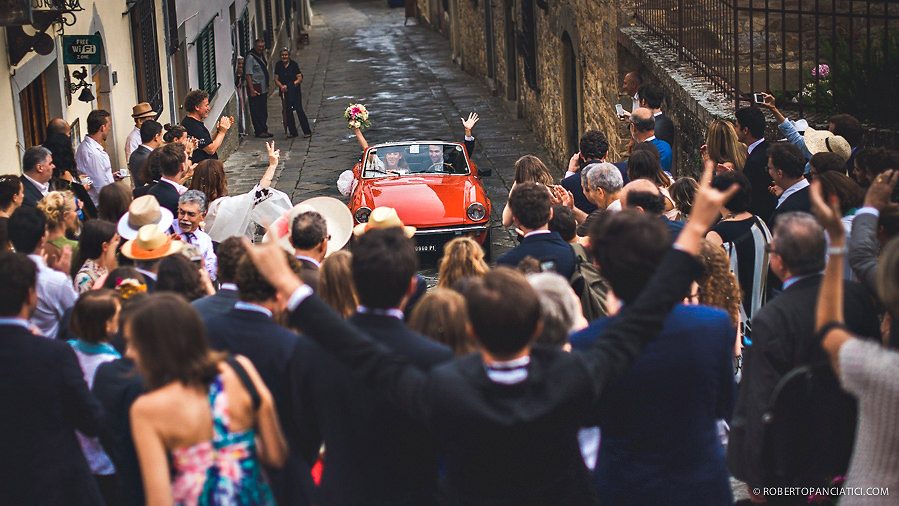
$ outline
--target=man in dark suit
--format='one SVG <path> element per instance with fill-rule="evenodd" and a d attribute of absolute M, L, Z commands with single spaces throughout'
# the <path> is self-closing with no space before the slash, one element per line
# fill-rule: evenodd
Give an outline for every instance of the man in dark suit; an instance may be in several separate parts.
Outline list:
<path fill-rule="evenodd" d="M 128 166 L 136 188 L 141 187 L 148 182 L 141 179 L 142 174 L 141 170 L 151 152 L 159 147 L 162 142 L 162 125 L 158 122 L 152 120 L 145 120 L 140 127 L 141 143 L 132 153 L 128 161 Z"/>
<path fill-rule="evenodd" d="M 27 149 L 23 157 L 23 174 L 20 178 L 23 185 L 24 193 L 24 199 L 22 205 L 36 207 L 37 203 L 49 192 L 49 182 L 52 176 L 55 165 L 53 164 L 52 155 L 50 151 L 42 146 L 34 146 Z"/>
<path fill-rule="evenodd" d="M 751 203 L 749 209 L 751 213 L 764 219 L 771 216 L 777 204 L 777 198 L 768 190 L 774 183 L 768 171 L 768 148 L 770 144 L 764 137 L 766 123 L 764 113 L 758 107 L 745 107 L 737 110 L 735 128 L 739 140 L 747 146 L 748 154 L 743 171 L 751 185 Z"/>
<path fill-rule="evenodd" d="M 297 335 L 276 323 L 273 317 L 278 317 L 283 311 L 285 301 L 279 299 L 275 290 L 261 275 L 249 259 L 244 256 L 238 263 L 234 279 L 238 287 L 239 299 L 229 311 L 223 314 L 203 318 L 210 345 L 213 349 L 246 356 L 253 364 L 271 392 L 279 413 L 282 427 L 290 427 L 292 423 L 289 407 L 288 388 L 288 364 L 298 341 Z M 300 448 L 293 439 L 294 433 L 288 430 L 286 434 L 291 451 L 282 469 L 266 468 L 277 504 L 301 505 L 312 504 L 312 495 L 314 488 L 309 467 L 301 458 Z M 295 273 L 299 269 L 298 262 L 291 261 Z"/>
<path fill-rule="evenodd" d="M 779 215 L 790 211 L 810 212 L 811 207 L 809 191 L 809 182 L 804 176 L 804 170 L 806 161 L 798 147 L 789 143 L 777 143 L 768 148 L 768 172 L 777 188 L 782 192 L 779 197 L 775 209 L 767 221 L 769 228 L 776 226 L 776 220 Z"/>
<path fill-rule="evenodd" d="M 580 151 L 570 159 L 567 175 L 559 184 L 573 195 L 575 207 L 588 215 L 598 207 L 586 198 L 581 182 L 581 170 L 588 165 L 604 161 L 607 155 L 609 143 L 603 133 L 597 130 L 589 130 L 581 138 L 579 144 Z"/>
<path fill-rule="evenodd" d="M 237 266 L 244 255 L 245 249 L 239 237 L 229 237 L 220 243 L 217 249 L 218 266 L 217 279 L 221 284 L 219 290 L 213 295 L 206 296 L 196 300 L 191 303 L 203 319 L 206 319 L 229 312 L 238 300 L 238 287 L 235 283 Z"/>
<path fill-rule="evenodd" d="M 403 413 L 383 395 L 311 340 L 302 336 L 291 360 L 292 415 L 297 442 L 308 463 L 313 466 L 323 440 L 326 448 L 326 463 L 322 475 L 319 502 L 322 506 L 353 504 L 432 505 L 437 504 L 437 450 L 425 426 Z M 419 371 L 425 371 L 452 358 L 452 352 L 447 348 L 408 329 L 404 323 L 402 309 L 416 285 L 417 255 L 402 229 L 394 227 L 387 229 L 372 229 L 357 237 L 353 247 L 352 274 L 360 305 L 358 311 L 348 319 L 353 327 L 366 334 Z"/>
<path fill-rule="evenodd" d="M 642 85 L 639 89 L 638 93 L 640 98 L 641 106 L 650 109 L 653 115 L 655 123 L 655 128 L 654 130 L 656 138 L 666 142 L 672 147 L 674 143 L 675 130 L 673 121 L 662 112 L 661 107 L 665 97 L 662 88 L 656 83 L 650 82 Z"/>
<path fill-rule="evenodd" d="M 732 502 L 729 477 L 717 435 L 716 419 L 729 418 L 734 401 L 733 351 L 736 332 L 726 312 L 705 306 L 680 304 L 669 314 L 659 337 L 651 341 L 617 381 L 605 391 L 597 414 L 602 438 L 595 470 L 596 485 L 602 504 L 716 506 Z M 649 280 L 667 249 L 667 243 L 653 239 L 666 233 L 661 221 L 647 222 L 638 214 L 625 210 L 613 221 L 605 221 L 612 215 L 604 214 L 592 228 L 591 244 L 604 244 L 603 248 L 595 248 L 596 262 L 618 299 L 631 306 Z M 600 333 L 619 317 L 610 317 L 593 321 L 589 327 L 571 336 L 574 349 L 586 351 L 595 343 Z M 602 241 L 608 235 L 617 236 L 616 242 Z"/>
<path fill-rule="evenodd" d="M 326 221 L 319 212 L 309 211 L 300 214 L 294 219 L 291 230 L 290 240 L 295 252 L 295 256 L 302 266 L 302 271 L 300 275 L 304 283 L 316 290 L 318 289 L 319 273 L 320 268 L 328 249 L 329 238 Z"/>
<path fill-rule="evenodd" d="M 775 386 L 791 370 L 799 366 L 828 362 L 827 356 L 815 336 L 815 308 L 825 262 L 827 244 L 823 230 L 813 217 L 806 213 L 791 212 L 782 215 L 775 226 L 771 243 L 770 268 L 783 282 L 784 290 L 759 310 L 752 320 L 752 344 L 743 350 L 743 374 L 737 403 L 732 420 L 727 460 L 731 473 L 751 487 L 766 486 L 766 467 L 763 462 L 764 430 L 763 414 L 768 408 Z M 858 283 L 846 282 L 844 294 L 846 323 L 853 334 L 863 336 L 879 335 L 879 329 L 871 299 Z M 849 413 L 836 411 L 833 416 L 818 420 L 823 424 L 837 425 L 838 418 L 855 414 L 850 407 Z M 840 401 L 846 394 L 834 388 L 831 406 L 845 406 Z"/>
<path fill-rule="evenodd" d="M 634 209 L 647 214 L 664 224 L 669 233 L 669 245 L 673 243 L 684 226 L 684 222 L 671 220 L 664 216 L 665 204 L 665 199 L 656 185 L 650 181 L 643 178 L 629 182 L 622 190 L 623 198 L 622 207 L 628 209 Z"/>
<path fill-rule="evenodd" d="M 733 192 L 721 194 L 708 190 L 707 185 L 699 190 L 690 222 L 645 289 L 587 353 L 569 353 L 553 348 L 531 347 L 531 340 L 541 332 L 539 300 L 522 275 L 510 269 L 496 269 L 471 283 L 465 291 L 471 324 L 468 328 L 480 351 L 424 372 L 399 354 L 369 339 L 352 326 L 346 324 L 290 272 L 276 244 L 247 252 L 283 297 L 288 297 L 292 323 L 416 419 L 424 423 L 441 443 L 446 463 L 447 503 L 507 505 L 536 504 L 594 505 L 597 501 L 577 443 L 577 432 L 594 412 L 602 391 L 622 372 L 648 341 L 657 334 L 667 313 L 682 297 L 701 268 L 693 257 L 718 208 Z M 379 241 L 403 238 L 397 230 L 374 230 Z"/>
<path fill-rule="evenodd" d="M 534 183 L 523 183 L 516 186 L 509 196 L 508 203 L 515 225 L 524 233 L 524 238 L 518 246 L 497 259 L 497 264 L 515 267 L 528 255 L 538 260 L 544 270 L 551 270 L 569 279 L 573 273 L 575 265 L 574 253 L 570 245 L 565 242 L 558 233 L 549 230 L 548 223 L 552 216 L 550 196 L 545 187 Z"/>
<path fill-rule="evenodd" d="M 173 142 L 159 148 L 160 153 L 159 159 L 162 175 L 159 182 L 149 190 L 148 194 L 156 197 L 162 207 L 168 208 L 177 219 L 178 213 L 178 202 L 180 194 L 187 189 L 179 183 L 181 179 L 189 169 L 189 160 L 181 143 Z"/>
<path fill-rule="evenodd" d="M 24 254 L 3 252 L 0 256 L 0 331 L 0 399 L 6 411 L 0 422 L 0 430 L 4 436 L 0 441 L 0 485 L 3 491 L 3 502 L 8 504 L 89 505 L 102 504 L 101 495 L 82 452 L 75 429 L 88 436 L 98 436 L 103 425 L 103 412 L 96 400 L 90 394 L 77 359 L 71 347 L 63 342 L 36 336 L 30 332 L 28 320 L 37 305 L 36 267 Z"/>

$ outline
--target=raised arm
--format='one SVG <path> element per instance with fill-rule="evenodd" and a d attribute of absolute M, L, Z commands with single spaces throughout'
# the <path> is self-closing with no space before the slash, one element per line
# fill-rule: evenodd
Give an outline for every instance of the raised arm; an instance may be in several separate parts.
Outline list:
<path fill-rule="evenodd" d="M 278 165 L 280 157 L 280 150 L 276 150 L 274 147 L 274 141 L 265 143 L 269 160 L 269 164 L 259 184 L 260 188 L 267 188 L 271 185 L 275 171 Z"/>
<path fill-rule="evenodd" d="M 878 263 L 879 247 L 877 238 L 878 220 L 880 213 L 892 205 L 891 197 L 899 176 L 899 170 L 889 170 L 878 176 L 869 188 L 864 201 L 864 207 L 858 211 L 853 222 L 853 230 L 850 236 L 848 258 L 849 264 L 861 283 L 873 294 L 877 294 L 876 283 L 876 271 Z"/>
<path fill-rule="evenodd" d="M 474 148 L 474 138 L 472 133 L 472 129 L 479 120 L 479 117 L 477 113 L 471 112 L 467 119 L 463 118 L 460 118 L 464 129 L 464 141 L 466 149 L 468 151 L 469 157 L 472 153 Z"/>
<path fill-rule="evenodd" d="M 367 149 L 369 145 L 362 132 L 360 128 L 356 127 L 355 129 L 354 127 L 354 132 L 361 147 L 363 151 Z"/>
<path fill-rule="evenodd" d="M 673 307 L 682 300 L 691 283 L 701 272 L 702 266 L 695 257 L 699 254 L 700 245 L 707 231 L 717 218 L 718 210 L 739 189 L 735 184 L 723 193 L 709 186 L 716 163 L 710 161 L 705 164 L 705 168 L 689 220 L 678 237 L 673 249 L 666 254 L 661 264 L 634 303 L 626 307 L 616 321 L 607 328 L 585 356 L 593 370 L 594 383 L 599 393 L 608 382 L 621 374 L 649 341 L 660 332 L 665 318 Z"/>
<path fill-rule="evenodd" d="M 231 126 L 233 122 L 233 118 L 231 117 L 224 116 L 216 123 L 214 136 L 211 143 L 202 148 L 206 153 L 211 155 L 216 153 L 216 152 L 222 143 L 225 135 L 227 131 Z"/>

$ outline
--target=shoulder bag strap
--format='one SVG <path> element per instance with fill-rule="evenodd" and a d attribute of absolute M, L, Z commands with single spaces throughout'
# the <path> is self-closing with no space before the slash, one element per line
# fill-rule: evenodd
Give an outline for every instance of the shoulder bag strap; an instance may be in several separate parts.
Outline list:
<path fill-rule="evenodd" d="M 228 365 L 232 368 L 239 378 L 241 382 L 248 392 L 252 401 L 254 412 L 258 409 L 261 404 L 261 398 L 259 393 L 244 367 L 240 363 L 233 355 L 229 355 L 225 360 Z"/>

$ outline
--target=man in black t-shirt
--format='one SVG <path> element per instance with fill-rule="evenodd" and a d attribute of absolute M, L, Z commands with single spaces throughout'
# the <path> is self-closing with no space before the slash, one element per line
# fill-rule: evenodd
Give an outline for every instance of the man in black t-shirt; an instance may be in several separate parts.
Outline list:
<path fill-rule="evenodd" d="M 301 84 L 303 79 L 302 73 L 297 63 L 290 59 L 289 49 L 285 47 L 280 50 L 280 62 L 275 64 L 275 83 L 279 88 L 283 99 L 285 119 L 291 138 L 298 135 L 292 111 L 295 111 L 298 118 L 305 137 L 311 137 L 312 133 L 306 116 L 302 106 Z"/>
<path fill-rule="evenodd" d="M 203 122 L 210 112 L 209 96 L 205 91 L 197 89 L 188 93 L 184 101 L 184 109 L 189 113 L 182 121 L 182 125 L 186 130 L 189 136 L 197 139 L 198 146 L 191 155 L 191 160 L 194 164 L 207 159 L 218 159 L 217 151 L 221 144 L 227 131 L 233 123 L 233 117 L 224 116 L 216 123 L 214 135 L 210 133 Z"/>

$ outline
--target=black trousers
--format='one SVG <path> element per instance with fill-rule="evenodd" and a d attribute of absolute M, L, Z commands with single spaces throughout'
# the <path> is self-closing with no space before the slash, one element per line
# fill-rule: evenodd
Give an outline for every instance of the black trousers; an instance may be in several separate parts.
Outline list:
<path fill-rule="evenodd" d="M 285 117 L 288 130 L 291 136 L 297 136 L 297 131 L 296 124 L 294 120 L 294 115 L 292 110 L 294 110 L 299 120 L 300 125 L 305 135 L 311 135 L 311 130 L 309 123 L 302 106 L 301 91 L 297 89 L 295 102 L 291 102 L 285 99 Z"/>
<path fill-rule="evenodd" d="M 259 95 L 249 97 L 249 105 L 251 118 L 256 136 L 257 135 L 268 132 L 267 127 L 267 93 L 263 93 Z"/>

